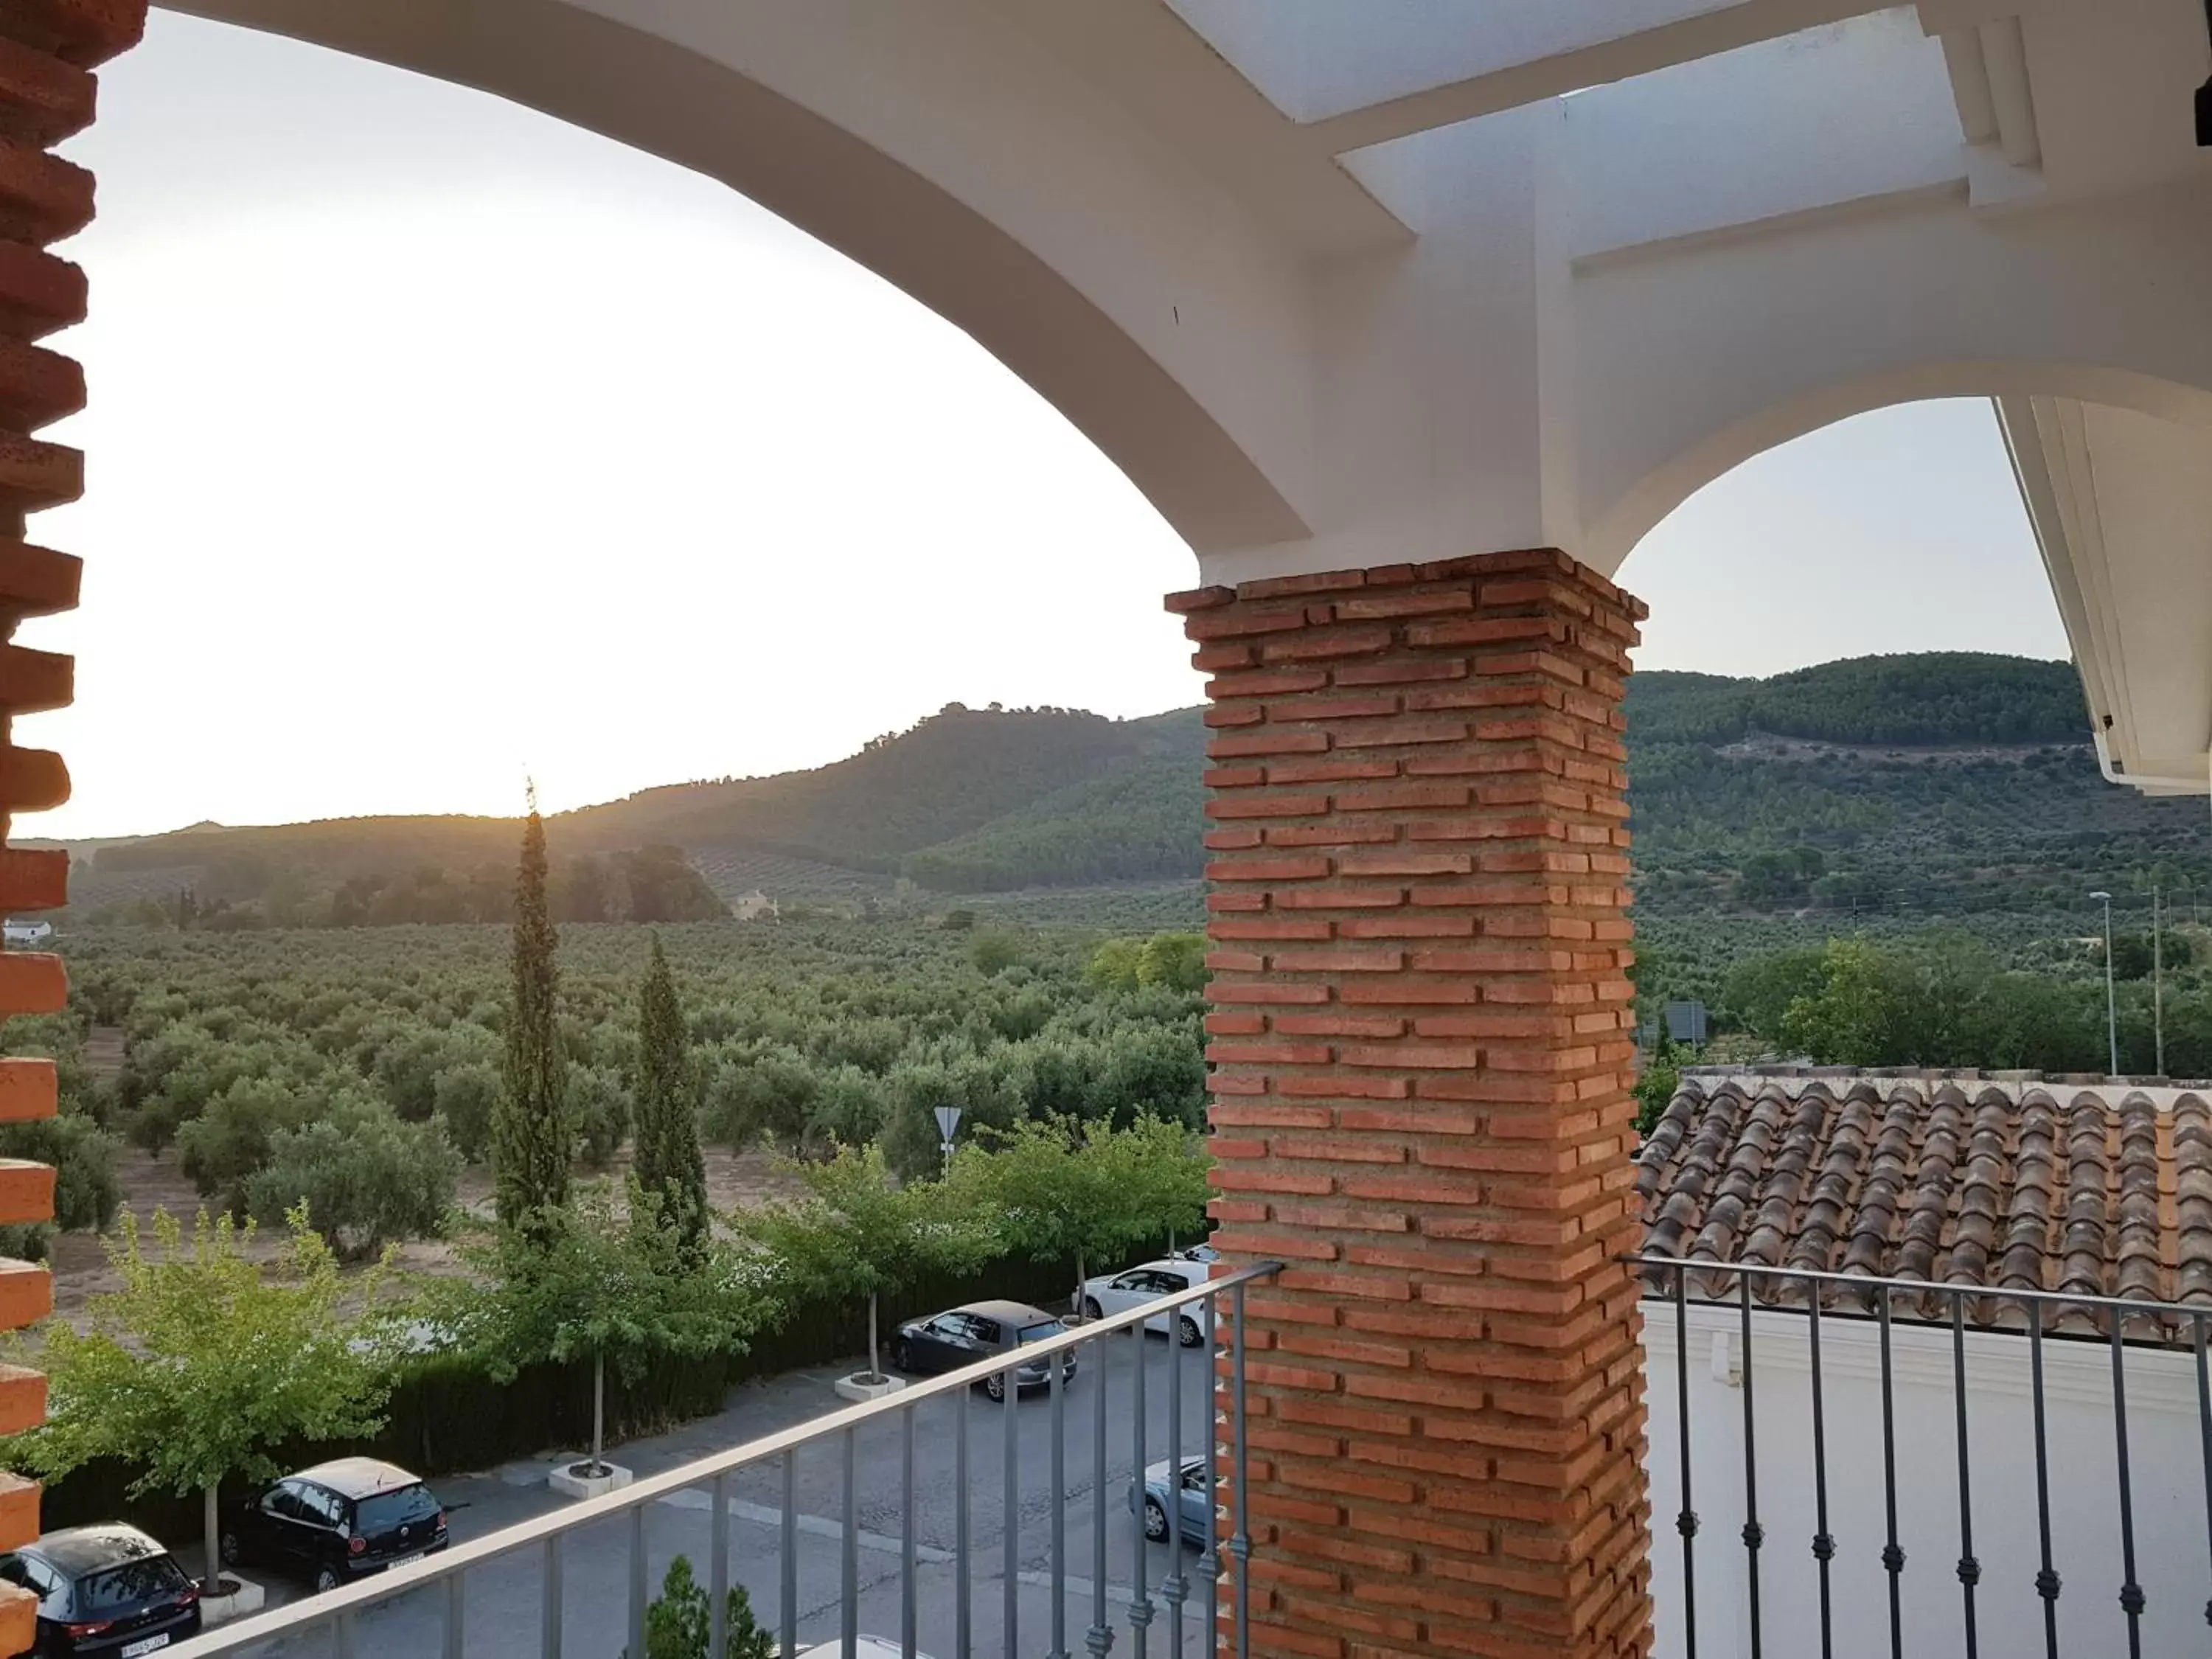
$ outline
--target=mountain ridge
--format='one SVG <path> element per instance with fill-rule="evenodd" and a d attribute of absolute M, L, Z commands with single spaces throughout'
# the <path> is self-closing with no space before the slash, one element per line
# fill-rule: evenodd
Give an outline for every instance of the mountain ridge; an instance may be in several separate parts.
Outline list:
<path fill-rule="evenodd" d="M 1630 678 L 1627 707 L 1638 890 L 1644 906 L 1876 904 L 1911 886 L 1948 882 L 1980 900 L 2055 881 L 2116 855 L 2132 865 L 2197 855 L 2206 838 L 2200 810 L 2114 789 L 2096 773 L 2078 678 L 2069 664 L 1986 653 L 1939 653 L 1855 658 L 1761 678 L 1651 670 Z M 756 886 L 852 900 L 905 881 L 941 895 L 1191 879 L 1200 872 L 1205 729 L 1197 707 L 1120 721 L 1077 709 L 951 706 L 836 762 L 797 772 L 661 785 L 547 819 L 556 860 L 619 860 L 645 848 L 678 848 L 725 902 Z M 494 866 L 510 866 L 519 819 L 467 815 L 390 815 L 230 829 L 205 825 L 88 848 L 76 897 L 81 907 L 188 884 L 242 904 L 279 879 L 311 887 L 375 882 L 434 866 L 461 872 L 489 894 Z"/>

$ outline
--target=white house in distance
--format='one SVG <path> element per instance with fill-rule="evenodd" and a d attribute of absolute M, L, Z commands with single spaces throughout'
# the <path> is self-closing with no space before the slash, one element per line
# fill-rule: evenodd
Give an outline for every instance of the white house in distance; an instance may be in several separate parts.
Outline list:
<path fill-rule="evenodd" d="M 1833 1067 L 1722 1073 L 1691 1073 L 1644 1146 L 1638 1170 L 1648 1255 L 1967 1285 L 2212 1306 L 2212 1086 L 2046 1080 L 2036 1073 L 1871 1075 Z M 2041 1345 L 2048 1556 L 2039 1498 L 2034 1352 L 2022 1303 L 1967 1296 L 1954 1333 L 1949 1297 L 1892 1290 L 1889 1376 L 1899 1618 L 1907 1653 L 1966 1653 L 1958 1422 L 1963 1365 L 1978 1651 L 2008 1656 L 2045 1651 L 2041 1568 L 2051 1562 L 2059 1652 L 2119 1653 L 2124 1563 L 2112 1341 L 2102 1318 L 2052 1309 Z M 1692 1268 L 1679 1313 L 1671 1270 L 1649 1268 L 1643 1313 L 1658 1654 L 1686 1652 L 1682 1511 L 1692 1513 L 1701 1659 L 1749 1655 L 1746 1381 L 1755 1444 L 1761 1606 L 1769 1652 L 1780 1635 L 1808 1638 L 1820 1627 L 1811 1357 L 1803 1283 L 1754 1282 L 1748 1379 L 1739 1279 Z M 2202 1652 L 2205 1637 L 2206 1467 L 2193 1321 L 2148 1315 L 2124 1320 L 2124 1419 L 2144 1654 Z M 1832 1285 L 1822 1304 L 1820 1363 L 1834 1652 L 1889 1651 L 1881 1328 L 1869 1297 Z"/>
<path fill-rule="evenodd" d="M 37 946 L 51 938 L 54 931 L 52 922 L 41 920 L 27 921 L 15 919 L 9 919 L 0 924 L 0 942 L 9 947 L 20 948 Z"/>
<path fill-rule="evenodd" d="M 775 921 L 781 919 L 778 902 L 757 888 L 735 900 L 731 906 L 732 915 L 739 921 Z"/>

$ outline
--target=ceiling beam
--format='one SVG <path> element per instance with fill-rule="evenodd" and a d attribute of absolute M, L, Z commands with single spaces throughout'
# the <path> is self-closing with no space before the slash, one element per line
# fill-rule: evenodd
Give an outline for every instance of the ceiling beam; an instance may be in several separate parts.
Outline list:
<path fill-rule="evenodd" d="M 1885 9 L 1879 0 L 1738 0 L 1737 3 L 1621 37 L 1497 70 L 1300 125 L 1307 140 L 1333 155 L 1340 155 L 1589 88 L 1630 78 Z"/>

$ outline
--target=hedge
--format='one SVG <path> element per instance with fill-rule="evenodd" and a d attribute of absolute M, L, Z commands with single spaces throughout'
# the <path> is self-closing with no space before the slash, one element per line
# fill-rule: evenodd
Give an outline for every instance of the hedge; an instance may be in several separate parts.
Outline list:
<path fill-rule="evenodd" d="M 592 1369 L 588 1361 L 526 1367 L 506 1384 L 495 1382 L 478 1364 L 462 1356 L 434 1353 L 407 1362 L 388 1403 L 386 1429 L 368 1441 L 295 1444 L 279 1460 L 294 1468 L 356 1453 L 385 1458 L 426 1477 L 472 1471 L 589 1440 Z M 800 1304 L 778 1328 L 757 1335 L 746 1352 L 658 1367 L 629 1384 L 610 1366 L 606 1410 L 609 1440 L 635 1437 L 720 1411 L 732 1389 L 745 1382 L 854 1355 L 866 1343 L 866 1301 L 855 1297 L 844 1304 Z M 202 1536 L 198 1494 L 126 1496 L 136 1470 L 117 1460 L 100 1460 L 46 1487 L 40 1518 L 46 1531 L 97 1522 L 126 1521 L 183 1550 Z M 1001 1260 L 973 1275 L 939 1275 L 904 1297 L 886 1297 L 881 1312 L 884 1339 L 900 1320 L 984 1297 L 1008 1297 L 1047 1306 L 1064 1298 L 1073 1282 L 1073 1264 Z M 225 1487 L 226 1504 L 244 1496 L 243 1488 Z"/>

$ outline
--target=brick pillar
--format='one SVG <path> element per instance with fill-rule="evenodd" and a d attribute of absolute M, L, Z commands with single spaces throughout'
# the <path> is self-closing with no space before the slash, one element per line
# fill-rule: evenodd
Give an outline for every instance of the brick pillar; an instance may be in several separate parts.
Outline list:
<path fill-rule="evenodd" d="M 1443 1653 L 1549 1659 L 1647 1653 L 1650 1641 L 1637 1286 L 1615 1258 L 1634 1246 L 1632 1016 L 1621 679 L 1643 607 L 1563 554 L 1541 550 L 1250 583 L 1172 596 L 1210 680 L 1210 1049 L 1217 1243 L 1231 1264 L 1279 1258 L 1287 1270 L 1249 1296 L 1249 1319 L 1252 1652 L 1308 1659 Z"/>
<path fill-rule="evenodd" d="M 85 384 L 77 363 L 34 342 L 85 317 L 86 280 L 81 269 L 45 250 L 83 228 L 94 216 L 92 175 L 52 153 L 51 148 L 90 124 L 97 91 L 91 69 L 136 42 L 143 30 L 147 0 L 0 0 L 0 915 L 55 908 L 66 902 L 67 854 L 6 847 L 14 814 L 51 808 L 68 799 L 70 777 L 58 754 L 15 744 L 12 717 L 66 706 L 73 696 L 73 659 L 12 643 L 19 622 L 76 605 L 80 561 L 25 539 L 26 515 L 75 500 L 82 489 L 82 455 L 32 434 L 83 406 Z M 13 951 L 0 955 L 0 1015 L 58 1012 L 66 1005 L 66 980 L 58 956 Z M 50 1060 L 0 1059 L 0 1121 L 51 1116 L 57 1108 L 55 1067 Z M 0 1328 L 21 1328 L 51 1312 L 52 1291 L 46 1268 L 0 1259 Z M 37 1164 L 0 1161 L 0 1224 L 51 1218 L 54 1172 Z M 0 1434 L 13 1434 L 44 1420 L 46 1380 L 34 1372 L 0 1366 Z M 40 1533 L 37 1485 L 0 1474 L 0 1549 L 10 1549 Z M 0 1654 L 27 1651 L 34 1638 L 34 1599 L 16 1588 L 0 1584 Z"/>

